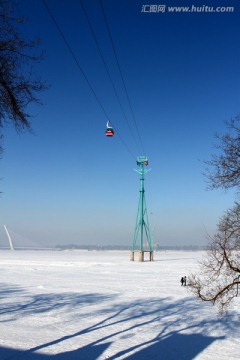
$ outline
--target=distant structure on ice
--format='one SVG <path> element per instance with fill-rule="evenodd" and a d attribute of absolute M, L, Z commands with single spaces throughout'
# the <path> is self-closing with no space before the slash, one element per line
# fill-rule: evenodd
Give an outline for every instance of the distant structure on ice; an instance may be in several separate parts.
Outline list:
<path fill-rule="evenodd" d="M 4 225 L 4 228 L 6 232 L 8 238 L 9 244 L 11 250 L 15 250 L 14 249 L 11 237 L 8 230 L 6 225 Z"/>

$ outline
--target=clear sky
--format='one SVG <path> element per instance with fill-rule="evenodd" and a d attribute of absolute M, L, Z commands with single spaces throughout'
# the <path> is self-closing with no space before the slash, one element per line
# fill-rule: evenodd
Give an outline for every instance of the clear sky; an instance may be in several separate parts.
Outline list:
<path fill-rule="evenodd" d="M 148 1 L 130 0 L 102 0 L 103 6 L 134 115 L 133 119 L 99 2 L 95 0 L 82 1 L 120 101 L 120 106 L 104 66 L 79 0 L 45 0 L 48 6 L 98 98 L 98 102 L 54 24 L 42 0 L 20 0 L 17 12 L 29 20 L 21 27 L 25 37 L 39 36 L 46 58 L 35 66 L 36 72 L 50 85 L 49 89 L 40 95 L 43 106 L 30 106 L 29 111 L 33 114 L 32 123 L 35 135 L 27 133 L 19 135 L 10 126 L 4 130 L 4 153 L 1 162 L 1 217 L 0 244 L 7 240 L 1 224 L 7 224 L 9 230 L 38 244 L 49 245 L 74 243 L 79 244 L 105 244 L 132 245 L 139 194 L 139 175 L 134 171 L 137 155 L 148 155 L 151 170 L 146 176 L 146 195 L 151 229 L 154 234 L 154 241 L 163 245 L 206 245 L 206 232 L 213 234 L 218 219 L 234 202 L 234 192 L 206 191 L 203 160 L 208 160 L 213 152 L 214 132 L 223 133 L 227 130 L 224 121 L 239 114 L 240 44 L 240 2 L 228 0 L 164 0 L 156 3 Z M 105 138 L 105 125 L 109 118 L 117 132 L 114 138 Z M 168 6 L 190 6 L 192 11 L 186 13 L 171 12 Z M 166 11 L 150 12 L 150 6 L 143 11 L 143 5 L 164 5 Z M 208 12 L 205 6 L 220 7 L 222 12 Z M 234 7 L 233 12 L 227 12 L 226 6 Z M 192 6 L 201 10 L 197 13 Z"/>

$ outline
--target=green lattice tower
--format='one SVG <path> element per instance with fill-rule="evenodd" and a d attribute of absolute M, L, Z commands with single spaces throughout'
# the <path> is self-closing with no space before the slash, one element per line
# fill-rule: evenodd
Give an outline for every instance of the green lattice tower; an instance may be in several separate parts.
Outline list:
<path fill-rule="evenodd" d="M 139 236 L 140 239 L 139 248 L 140 251 L 146 250 L 144 248 L 144 235 L 145 235 L 148 245 L 149 249 L 148 250 L 152 252 L 153 250 L 152 241 L 151 239 L 149 226 L 148 215 L 145 196 L 144 181 L 144 177 L 147 172 L 151 170 L 151 169 L 146 170 L 145 168 L 148 164 L 148 160 L 146 156 L 141 156 L 137 158 L 137 165 L 139 166 L 139 170 L 133 169 L 140 174 L 140 191 L 137 215 L 134 236 L 134 238 L 132 246 L 132 251 L 134 251 Z"/>

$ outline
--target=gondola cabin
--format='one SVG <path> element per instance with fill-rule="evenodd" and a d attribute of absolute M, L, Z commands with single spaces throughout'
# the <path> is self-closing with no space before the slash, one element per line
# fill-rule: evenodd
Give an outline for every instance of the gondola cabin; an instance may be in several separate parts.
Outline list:
<path fill-rule="evenodd" d="M 107 137 L 113 137 L 114 136 L 114 132 L 113 128 L 109 125 L 109 122 L 107 122 L 105 134 Z"/>
<path fill-rule="evenodd" d="M 107 137 L 111 137 L 114 136 L 114 132 L 112 128 L 107 128 L 105 132 L 105 133 Z"/>

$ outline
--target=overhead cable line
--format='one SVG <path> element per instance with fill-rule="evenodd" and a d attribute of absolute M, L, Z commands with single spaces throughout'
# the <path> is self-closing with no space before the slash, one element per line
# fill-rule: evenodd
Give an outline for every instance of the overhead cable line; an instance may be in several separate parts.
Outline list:
<path fill-rule="evenodd" d="M 88 24 L 90 29 L 96 45 L 103 63 L 108 76 L 117 99 L 123 114 L 126 121 L 131 134 L 138 149 L 139 152 L 140 150 L 140 149 L 133 132 L 121 102 L 117 92 L 116 88 L 114 84 L 110 73 L 108 69 L 107 65 L 100 47 L 97 39 L 95 35 L 94 30 L 91 24 L 90 20 L 88 16 L 84 5 L 82 0 L 79 0 L 81 5 Z"/>
<path fill-rule="evenodd" d="M 51 18 L 58 30 L 64 42 L 72 56 L 78 68 L 82 74 L 91 90 L 95 97 L 99 105 L 107 118 L 108 118 L 108 116 L 101 102 L 92 86 L 87 77 L 81 66 L 72 49 L 64 35 L 56 21 L 52 13 L 45 0 L 42 0 Z"/>
<path fill-rule="evenodd" d="M 130 99 L 125 82 L 123 76 L 118 58 L 116 51 L 116 49 L 114 43 L 108 23 L 104 9 L 102 4 L 102 0 L 99 0 L 100 5 L 105 22 L 109 36 L 110 40 L 113 50 L 118 67 L 119 71 L 122 81 L 126 94 L 134 122 L 137 132 L 140 143 L 143 151 L 144 151 L 143 143 L 141 138 L 139 130 L 137 124 L 136 120 L 131 103 Z"/>
<path fill-rule="evenodd" d="M 77 66 L 77 67 L 83 76 L 92 92 L 96 100 L 101 108 L 107 119 L 109 119 L 109 117 L 99 98 L 96 93 L 86 75 L 79 62 L 72 49 L 55 19 L 52 13 L 45 0 L 42 0 L 43 3 L 53 22 L 58 30 L 59 33 L 75 62 Z M 130 149 L 117 130 L 114 126 L 115 130 L 119 137 L 121 141 L 128 151 L 133 158 L 135 159 L 135 157 Z M 112 121 L 110 122 L 114 125 L 112 122 Z"/>

